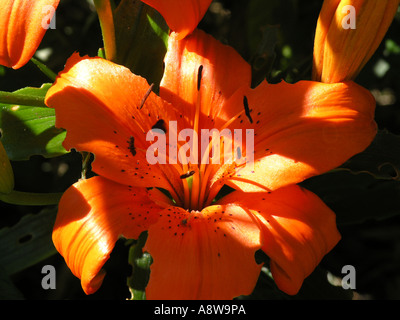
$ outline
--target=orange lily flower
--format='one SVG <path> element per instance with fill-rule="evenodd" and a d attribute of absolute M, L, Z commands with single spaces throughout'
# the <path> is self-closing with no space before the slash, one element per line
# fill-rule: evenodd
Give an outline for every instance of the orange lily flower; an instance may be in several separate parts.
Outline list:
<path fill-rule="evenodd" d="M 365 0 L 325 0 L 322 7 L 318 21 L 316 30 L 314 48 L 314 57 L 313 80 L 328 83 L 332 83 L 350 80 L 354 80 L 361 70 L 369 60 L 379 46 L 391 23 L 397 11 L 400 1 L 396 0 L 369 1 Z"/>
<path fill-rule="evenodd" d="M 179 34 L 177 38 L 181 39 L 191 33 L 196 27 L 205 14 L 212 0 L 191 0 L 187 1 L 173 0 L 141 0 L 145 3 L 154 8 L 161 13 L 171 30 Z"/>
<path fill-rule="evenodd" d="M 310 177 L 333 169 L 368 146 L 376 134 L 374 115 L 375 101 L 368 91 L 352 82 L 333 84 L 305 81 L 294 84 L 282 83 L 272 85 L 265 82 L 251 89 L 251 68 L 236 51 L 199 30 L 180 41 L 174 32 L 170 36 L 159 96 L 149 90 L 147 81 L 124 67 L 100 58 L 80 57 L 76 54 L 71 57 L 46 96 L 46 104 L 56 110 L 56 126 L 67 130 L 64 147 L 95 153 L 92 169 L 98 176 L 77 182 L 66 191 L 60 202 L 53 233 L 53 242 L 74 274 L 81 279 L 82 287 L 88 295 L 100 287 L 105 274 L 102 268 L 119 237 L 137 238 L 142 231 L 149 231 L 144 249 L 153 257 L 150 279 L 146 291 L 147 299 L 231 299 L 237 296 L 250 294 L 255 286 L 262 266 L 256 263 L 254 254 L 261 249 L 271 258 L 271 271 L 278 288 L 289 294 L 296 294 L 305 279 L 340 239 L 333 212 L 314 194 L 296 184 Z M 195 161 L 213 152 L 194 152 L 189 163 L 177 160 L 189 142 L 200 151 L 199 140 L 181 140 L 174 146 L 174 135 L 188 127 L 199 133 L 203 129 L 254 131 L 254 144 L 234 149 L 234 161 L 222 163 Z M 156 131 L 166 139 L 166 148 L 151 149 L 160 141 L 148 139 L 148 134 Z M 167 162 L 150 164 L 148 160 L 149 150 L 155 155 L 164 156 Z M 220 198 L 223 185 L 232 187 L 236 190 Z M 246 165 L 253 156 L 254 166 Z M 224 146 L 232 142 L 227 135 Z"/>
<path fill-rule="evenodd" d="M 49 24 L 53 14 L 59 3 L 59 0 L 37 0 L 33 1 L 19 0 L 1 0 L 0 21 L 0 64 L 9 67 L 17 69 L 25 65 L 32 57 L 40 44 Z M 51 6 L 55 10 L 48 10 Z"/>

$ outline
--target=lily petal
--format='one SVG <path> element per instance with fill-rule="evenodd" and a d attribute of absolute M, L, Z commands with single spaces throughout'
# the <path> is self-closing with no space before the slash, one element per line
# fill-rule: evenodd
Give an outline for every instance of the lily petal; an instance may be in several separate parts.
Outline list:
<path fill-rule="evenodd" d="M 59 3 L 59 0 L 37 0 L 33 1 L 19 0 L 3 0 L 1 3 L 0 18 L 0 64 L 9 67 L 17 69 L 25 65 L 31 58 L 34 54 L 47 30 L 45 27 L 48 25 Z"/>
<path fill-rule="evenodd" d="M 150 200 L 145 188 L 133 188 L 121 185 L 100 177 L 95 177 L 90 179 L 77 182 L 65 192 L 59 204 L 59 209 L 53 232 L 53 241 L 55 246 L 60 253 L 75 276 L 81 279 L 82 287 L 86 294 L 94 293 L 101 286 L 105 273 L 102 269 L 104 263 L 108 260 L 115 243 L 121 235 L 127 238 L 137 239 L 141 232 L 147 229 L 151 223 L 155 222 L 161 208 Z"/>
<path fill-rule="evenodd" d="M 379 46 L 393 20 L 398 8 L 400 1 L 396 0 L 369 1 L 365 0 L 325 0 L 317 23 L 314 46 L 314 57 L 313 80 L 328 83 L 332 83 L 350 80 L 354 80 L 361 70 L 369 60 Z M 354 29 L 343 27 L 343 22 L 347 22 L 348 18 L 352 19 L 356 24 Z M 354 16 L 349 15 L 348 5 L 354 8 Z"/>
<path fill-rule="evenodd" d="M 246 130 L 254 128 L 254 165 L 243 165 L 225 178 L 224 182 L 235 188 L 239 188 L 244 191 L 266 191 L 275 190 L 286 185 L 295 184 L 313 176 L 324 173 L 339 166 L 354 155 L 363 151 L 372 141 L 376 134 L 376 125 L 374 121 L 375 100 L 369 91 L 352 82 L 333 84 L 329 84 L 307 81 L 302 81 L 295 84 L 288 84 L 284 82 L 272 85 L 264 82 L 253 90 L 244 88 L 236 93 L 225 107 L 225 110 L 230 110 L 232 115 L 243 109 L 243 100 L 245 96 L 248 102 L 250 119 L 243 114 L 230 124 L 231 131 L 238 129 Z M 245 154 L 245 147 L 241 153 Z"/>
<path fill-rule="evenodd" d="M 122 184 L 149 187 L 160 187 L 173 192 L 170 181 L 179 180 L 179 173 L 175 172 L 171 166 L 155 165 L 151 166 L 146 158 L 146 152 L 151 143 L 147 139 L 147 134 L 155 124 L 162 120 L 167 126 L 169 121 L 178 119 L 173 107 L 148 90 L 152 89 L 144 78 L 132 74 L 129 69 L 100 58 L 81 58 L 78 54 L 74 54 L 67 62 L 65 69 L 59 75 L 55 83 L 48 91 L 45 101 L 48 106 L 56 109 L 56 126 L 67 130 L 67 135 L 63 144 L 66 149 L 74 148 L 80 151 L 87 151 L 95 154 L 93 169 L 97 174 Z"/>
<path fill-rule="evenodd" d="M 335 215 L 315 194 L 296 185 L 293 185 L 270 193 L 260 193 L 248 194 L 238 191 L 232 193 L 223 198 L 218 203 L 222 205 L 230 203 L 246 208 L 260 219 L 262 226 L 263 245 L 262 249 L 270 258 L 270 268 L 274 279 L 279 289 L 290 295 L 296 294 L 300 289 L 304 279 L 312 272 L 322 259 L 337 243 L 340 239 L 340 235 L 336 227 Z"/>
<path fill-rule="evenodd" d="M 173 33 L 169 38 L 168 51 L 165 58 L 165 70 L 160 86 L 160 97 L 174 105 L 190 120 L 189 127 L 193 127 L 193 122 L 196 118 L 196 112 L 199 108 L 199 127 L 203 129 L 214 127 L 213 120 L 219 117 L 223 111 L 224 105 L 228 98 L 241 86 L 251 86 L 251 69 L 249 64 L 232 48 L 221 43 L 211 36 L 200 30 L 195 30 L 191 35 L 180 41 L 177 35 Z M 232 75 L 232 67 L 236 71 Z"/>
<path fill-rule="evenodd" d="M 149 228 L 148 238 L 144 249 L 152 255 L 153 259 L 149 284 L 146 289 L 146 298 L 151 299 L 231 299 L 239 295 L 252 293 L 262 267 L 255 262 L 254 254 L 261 247 L 260 236 L 260 230 L 255 219 L 239 206 L 228 206 L 213 206 L 205 208 L 202 212 L 195 212 L 189 213 L 180 207 L 171 207 L 161 212 L 158 222 Z"/>
<path fill-rule="evenodd" d="M 183 1 L 177 0 L 141 0 L 145 3 L 156 9 L 163 16 L 171 30 L 178 33 L 178 38 L 182 39 L 193 31 L 205 14 L 212 0 L 187 0 Z"/>

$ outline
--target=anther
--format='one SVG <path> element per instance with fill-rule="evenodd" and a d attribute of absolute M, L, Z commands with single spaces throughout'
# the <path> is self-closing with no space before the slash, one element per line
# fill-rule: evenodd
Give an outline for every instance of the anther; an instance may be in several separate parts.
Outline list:
<path fill-rule="evenodd" d="M 197 80 L 197 91 L 200 91 L 202 77 L 203 65 L 200 65 L 198 69 Z"/>
<path fill-rule="evenodd" d="M 195 171 L 191 170 L 193 171 L 190 171 L 180 176 L 180 179 L 183 179 L 188 178 L 195 174 Z"/>
<path fill-rule="evenodd" d="M 247 116 L 251 124 L 253 123 L 253 121 L 250 114 L 250 108 L 249 110 L 248 100 L 246 96 L 244 96 L 243 101 L 245 112 L 246 116 Z"/>
<path fill-rule="evenodd" d="M 139 109 L 143 109 L 142 108 L 144 105 L 147 99 L 151 92 L 154 85 L 154 84 L 153 82 L 150 86 L 142 99 L 140 104 Z"/>

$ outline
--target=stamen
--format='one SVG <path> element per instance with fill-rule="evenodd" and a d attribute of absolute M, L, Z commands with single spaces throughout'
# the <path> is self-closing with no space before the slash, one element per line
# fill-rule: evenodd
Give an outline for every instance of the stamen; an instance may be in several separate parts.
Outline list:
<path fill-rule="evenodd" d="M 181 179 L 185 179 L 190 177 L 194 175 L 195 173 L 195 171 L 191 170 L 193 171 L 190 171 L 186 173 L 181 175 L 180 178 Z"/>
<path fill-rule="evenodd" d="M 198 90 L 195 108 L 195 113 L 193 127 L 194 131 L 199 134 L 200 130 L 199 125 L 200 120 L 202 95 L 201 94 L 201 84 L 203 69 L 203 65 L 200 65 L 198 69 L 197 86 L 197 90 Z M 197 168 L 196 172 L 193 174 L 189 203 L 190 201 L 190 209 L 197 209 L 199 204 L 198 202 L 201 182 L 200 175 L 201 174 Z M 193 155 L 199 162 L 198 142 L 193 139 L 193 145 L 192 147 Z"/>
<path fill-rule="evenodd" d="M 200 65 L 198 69 L 197 80 L 197 91 L 200 91 L 201 86 L 202 74 L 203 69 L 203 65 Z"/>
<path fill-rule="evenodd" d="M 249 120 L 252 125 L 253 121 L 250 114 L 251 111 L 250 111 L 248 103 L 248 100 L 246 96 L 244 96 L 243 101 L 245 112 L 245 113 Z"/>
<path fill-rule="evenodd" d="M 153 85 L 154 87 L 154 83 L 152 83 L 145 94 L 141 101 L 139 108 L 139 110 L 140 108 L 141 110 L 144 105 L 148 97 L 152 91 Z"/>

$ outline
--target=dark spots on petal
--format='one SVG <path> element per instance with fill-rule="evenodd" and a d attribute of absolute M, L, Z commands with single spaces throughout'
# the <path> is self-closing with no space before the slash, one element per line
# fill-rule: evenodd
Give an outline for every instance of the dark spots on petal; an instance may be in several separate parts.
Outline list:
<path fill-rule="evenodd" d="M 134 137 L 132 136 L 130 136 L 128 142 L 128 148 L 131 154 L 134 156 L 136 155 L 136 150 L 134 144 Z"/>

